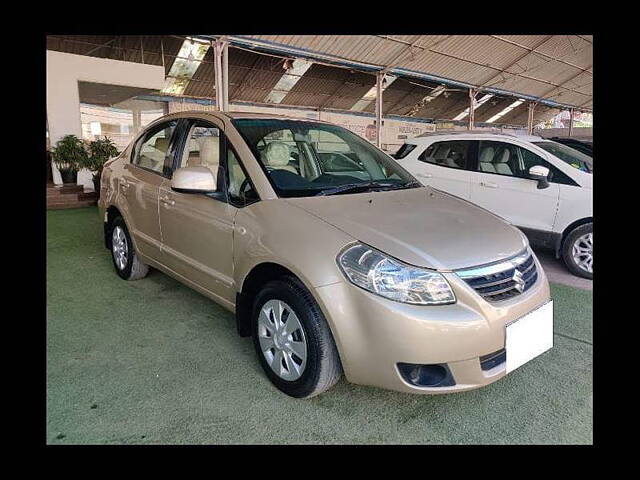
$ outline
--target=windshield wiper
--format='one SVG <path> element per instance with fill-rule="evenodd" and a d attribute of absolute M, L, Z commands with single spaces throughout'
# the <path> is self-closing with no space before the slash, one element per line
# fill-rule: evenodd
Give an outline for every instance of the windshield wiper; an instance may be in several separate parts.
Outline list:
<path fill-rule="evenodd" d="M 397 185 L 397 189 L 410 188 L 422 187 L 423 186 L 419 181 L 413 180 L 415 181 L 411 181 L 404 184 Z"/>
<path fill-rule="evenodd" d="M 394 184 L 383 183 L 377 182 L 365 182 L 363 183 L 355 183 L 345 184 L 330 188 L 324 189 L 317 193 L 316 196 L 321 196 L 330 195 L 349 192 L 356 191 L 366 191 L 375 188 L 389 187 Z"/>
<path fill-rule="evenodd" d="M 317 193 L 316 196 L 322 196 L 331 195 L 349 192 L 376 190 L 391 190 L 407 188 L 411 188 L 417 186 L 421 186 L 420 182 L 411 182 L 404 184 L 388 183 L 373 181 L 371 182 L 346 184 L 330 188 L 324 189 Z"/>

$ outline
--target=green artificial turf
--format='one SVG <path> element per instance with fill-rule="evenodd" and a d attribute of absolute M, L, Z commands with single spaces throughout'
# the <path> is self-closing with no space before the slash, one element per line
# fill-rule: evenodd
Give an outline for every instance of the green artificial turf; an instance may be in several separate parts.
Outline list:
<path fill-rule="evenodd" d="M 136 282 L 123 282 L 113 271 L 110 255 L 103 245 L 102 224 L 96 208 L 47 212 L 47 444 L 186 444 L 266 443 L 285 444 L 324 443 L 509 444 L 592 443 L 592 292 L 552 284 L 555 312 L 554 348 L 488 387 L 465 393 L 434 396 L 413 395 L 349 384 L 343 379 L 329 392 L 308 400 L 294 400 L 276 390 L 263 375 L 249 339 L 237 337 L 233 316 L 213 302 L 154 269 L 147 278 Z"/>

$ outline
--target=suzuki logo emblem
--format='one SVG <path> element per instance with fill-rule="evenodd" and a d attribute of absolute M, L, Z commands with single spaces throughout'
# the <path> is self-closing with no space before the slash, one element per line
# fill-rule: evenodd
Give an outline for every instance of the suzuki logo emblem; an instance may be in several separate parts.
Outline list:
<path fill-rule="evenodd" d="M 524 281 L 522 273 L 517 269 L 515 269 L 513 274 L 512 279 L 515 283 L 514 287 L 518 292 L 522 293 L 525 287 L 525 281 Z"/>

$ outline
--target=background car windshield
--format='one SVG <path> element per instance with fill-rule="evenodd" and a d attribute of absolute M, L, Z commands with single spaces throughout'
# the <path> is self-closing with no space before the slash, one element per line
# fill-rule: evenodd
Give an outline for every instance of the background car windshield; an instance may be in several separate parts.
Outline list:
<path fill-rule="evenodd" d="M 357 135 L 341 127 L 328 124 L 304 121 L 272 119 L 235 119 L 233 123 L 262 165 L 279 196 L 287 197 L 312 196 L 324 190 L 345 185 L 364 185 L 373 182 L 400 188 L 417 186 L 415 178 L 385 154 Z"/>
<path fill-rule="evenodd" d="M 534 144 L 562 160 L 566 163 L 580 170 L 591 173 L 593 172 L 593 159 L 585 154 L 566 145 L 551 141 L 546 141 L 542 142 L 531 142 Z"/>

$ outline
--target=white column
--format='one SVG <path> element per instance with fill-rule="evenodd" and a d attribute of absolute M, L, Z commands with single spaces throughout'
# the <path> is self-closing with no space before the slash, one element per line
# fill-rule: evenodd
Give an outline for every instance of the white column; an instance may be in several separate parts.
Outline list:
<path fill-rule="evenodd" d="M 384 73 L 377 73 L 376 78 L 376 102 L 375 106 L 376 122 L 377 131 L 376 142 L 376 147 L 381 148 L 382 131 L 383 123 L 383 119 L 382 86 L 382 82 L 384 78 Z"/>
<path fill-rule="evenodd" d="M 164 86 L 164 67 L 71 54 L 47 50 L 46 64 L 46 101 L 47 117 L 51 147 L 65 135 L 72 134 L 82 138 L 82 131 L 80 113 L 80 102 L 78 86 L 79 81 L 146 88 L 158 90 Z M 81 171 L 78 175 L 78 183 L 93 188 L 90 171 Z M 52 164 L 53 178 L 55 183 L 62 183 L 58 169 Z"/>
<path fill-rule="evenodd" d="M 142 127 L 141 123 L 141 111 L 139 107 L 135 106 L 132 108 L 133 122 L 133 127 L 134 135 L 138 133 Z"/>
<path fill-rule="evenodd" d="M 473 89 L 469 89 L 469 97 L 470 101 L 469 105 L 468 126 L 468 130 L 473 130 L 475 121 L 475 98 L 478 90 Z"/>
<path fill-rule="evenodd" d="M 572 107 L 569 111 L 570 115 L 569 130 L 569 137 L 572 137 L 574 125 L 574 110 Z"/>
<path fill-rule="evenodd" d="M 216 104 L 219 111 L 228 111 L 228 43 L 220 40 L 212 42 L 212 44 L 214 51 L 214 67 L 216 96 Z"/>
<path fill-rule="evenodd" d="M 222 78 L 223 82 L 222 86 L 224 111 L 229 111 L 228 98 L 228 88 L 229 84 L 228 69 L 228 42 L 224 41 L 222 48 Z"/>
<path fill-rule="evenodd" d="M 536 104 L 533 102 L 529 102 L 528 107 L 528 115 L 527 130 L 529 135 L 532 135 L 533 133 L 534 110 Z"/>

